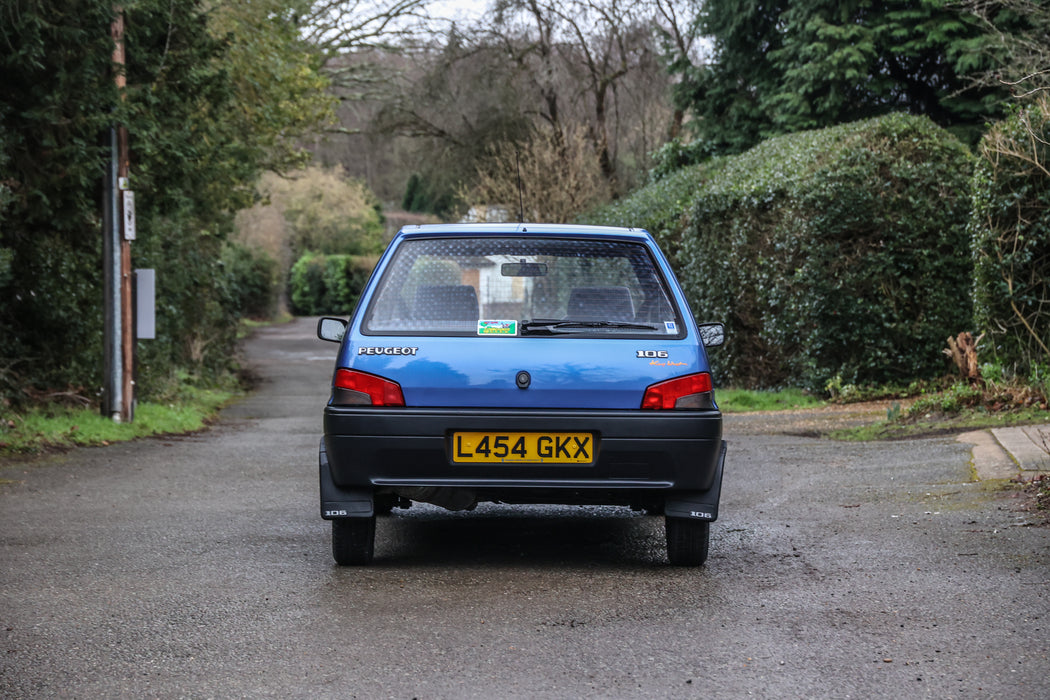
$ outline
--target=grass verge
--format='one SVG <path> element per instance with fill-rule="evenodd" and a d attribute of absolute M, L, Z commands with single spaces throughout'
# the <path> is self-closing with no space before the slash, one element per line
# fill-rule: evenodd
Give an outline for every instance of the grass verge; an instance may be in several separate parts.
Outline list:
<path fill-rule="evenodd" d="M 836 431 L 829 435 L 834 439 L 859 441 L 914 438 L 963 432 L 973 430 L 1050 423 L 1050 409 L 1044 389 L 1020 383 L 1000 384 L 989 382 L 957 382 L 941 390 L 920 395 L 905 411 L 896 403 L 888 410 L 886 420 L 870 425 Z"/>
<path fill-rule="evenodd" d="M 816 408 L 827 404 L 826 402 L 808 393 L 798 389 L 786 389 L 774 391 L 760 391 L 737 389 L 717 389 L 715 394 L 718 405 L 723 412 L 732 413 L 787 410 L 811 408 Z"/>
<path fill-rule="evenodd" d="M 137 404 L 133 422 L 117 423 L 101 415 L 97 407 L 42 402 L 19 411 L 12 411 L 0 403 L 0 460 L 86 446 L 101 446 L 148 436 L 191 433 L 204 429 L 216 418 L 220 409 L 252 388 L 255 377 L 245 370 L 233 371 L 203 387 L 185 371 L 175 370 L 168 386 L 159 388 L 162 398 Z M 238 338 L 243 339 L 259 328 L 290 321 L 292 316 L 285 314 L 273 321 L 257 321 L 242 319 L 238 327 Z"/>
<path fill-rule="evenodd" d="M 288 323 L 296 318 L 289 313 L 284 312 L 277 315 L 274 319 L 264 320 L 245 318 L 240 319 L 238 324 L 237 337 L 238 340 L 243 340 L 249 336 L 257 329 Z"/>
<path fill-rule="evenodd" d="M 891 387 L 875 387 L 852 391 L 848 398 L 841 394 L 837 400 L 825 401 L 801 390 L 760 391 L 721 389 L 716 392 L 719 406 L 726 413 L 803 410 L 833 405 L 847 405 L 859 400 L 875 398 L 891 401 L 882 421 L 875 418 L 865 425 L 829 430 L 820 434 L 830 439 L 851 441 L 899 440 L 953 434 L 974 430 L 1027 425 L 1050 424 L 1050 409 L 1044 392 L 1022 385 L 994 385 L 975 386 L 964 382 L 958 383 L 939 382 L 935 383 L 916 383 L 907 389 Z"/>
<path fill-rule="evenodd" d="M 884 420 L 872 424 L 832 431 L 827 436 L 832 439 L 848 441 L 900 440 L 953 434 L 975 430 L 1050 423 L 1050 411 L 1032 407 L 1006 410 L 990 411 L 979 408 L 966 408 L 953 413 L 927 413 L 916 416 L 903 415 L 889 416 Z"/>
<path fill-rule="evenodd" d="M 4 414 L 0 420 L 0 459 L 68 449 L 79 446 L 98 446 L 148 436 L 194 432 L 205 428 L 216 416 L 219 410 L 239 393 L 231 389 L 205 389 L 185 387 L 180 390 L 178 398 L 170 403 L 138 403 L 133 422 L 127 423 L 116 423 L 100 414 L 96 408 L 77 408 L 62 406 L 35 407 L 21 413 Z"/>

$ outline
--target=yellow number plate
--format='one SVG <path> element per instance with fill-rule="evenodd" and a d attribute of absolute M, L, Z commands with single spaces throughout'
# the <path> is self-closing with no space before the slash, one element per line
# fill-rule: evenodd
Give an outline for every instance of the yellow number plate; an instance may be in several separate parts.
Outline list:
<path fill-rule="evenodd" d="M 455 432 L 452 436 L 452 460 L 456 463 L 547 463 L 589 464 L 594 462 L 594 436 L 589 433 L 536 433 Z"/>

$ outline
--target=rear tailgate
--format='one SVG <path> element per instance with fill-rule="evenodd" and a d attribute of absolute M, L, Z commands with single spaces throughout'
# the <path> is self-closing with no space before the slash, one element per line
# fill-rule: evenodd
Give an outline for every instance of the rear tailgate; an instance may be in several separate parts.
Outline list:
<path fill-rule="evenodd" d="M 407 407 L 638 409 L 647 387 L 659 381 L 708 369 L 701 351 L 691 336 L 680 340 L 555 337 L 395 337 L 357 336 L 345 345 L 339 365 L 392 379 L 401 386 Z M 520 372 L 528 372 L 528 387 L 519 389 L 517 378 Z"/>

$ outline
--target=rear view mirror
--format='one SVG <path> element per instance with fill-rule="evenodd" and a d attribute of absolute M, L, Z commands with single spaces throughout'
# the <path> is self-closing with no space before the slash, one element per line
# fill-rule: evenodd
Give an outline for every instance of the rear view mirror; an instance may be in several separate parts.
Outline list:
<path fill-rule="evenodd" d="M 547 265 L 544 263 L 531 263 L 523 260 L 517 263 L 505 263 L 501 265 L 501 275 L 505 277 L 538 277 L 547 275 Z"/>
<path fill-rule="evenodd" d="M 723 323 L 705 323 L 699 325 L 698 328 L 702 342 L 705 347 L 717 347 L 723 345 L 725 340 L 725 329 Z"/>
<path fill-rule="evenodd" d="M 345 320 L 337 318 L 327 317 L 323 317 L 318 321 L 317 334 L 320 339 L 333 342 L 341 342 L 346 332 L 348 324 Z"/>

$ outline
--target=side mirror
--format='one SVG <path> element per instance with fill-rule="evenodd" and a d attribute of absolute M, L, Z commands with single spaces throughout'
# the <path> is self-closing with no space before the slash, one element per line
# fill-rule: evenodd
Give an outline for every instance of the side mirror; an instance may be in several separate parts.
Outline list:
<path fill-rule="evenodd" d="M 317 335 L 319 339 L 338 343 L 342 341 L 347 330 L 348 324 L 345 320 L 338 318 L 324 317 L 318 320 Z"/>
<path fill-rule="evenodd" d="M 723 323 L 703 323 L 698 326 L 699 333 L 704 346 L 707 347 L 717 347 L 723 345 L 725 341 L 725 329 Z"/>

